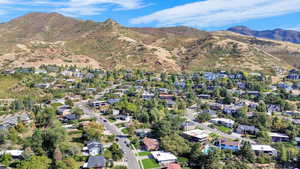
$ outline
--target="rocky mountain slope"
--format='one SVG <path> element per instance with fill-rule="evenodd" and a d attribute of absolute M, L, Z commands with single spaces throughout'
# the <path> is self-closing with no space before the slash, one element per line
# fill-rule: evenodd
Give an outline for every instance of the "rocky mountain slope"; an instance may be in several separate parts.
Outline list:
<path fill-rule="evenodd" d="M 237 27 L 232 27 L 227 30 L 230 31 L 241 34 L 245 35 L 252 36 L 260 38 L 264 38 L 282 41 L 285 41 L 300 44 L 300 33 L 299 31 L 289 30 L 280 29 L 268 30 L 261 31 L 251 30 L 250 28 L 243 26 L 235 26 Z"/>
<path fill-rule="evenodd" d="M 121 25 L 110 19 L 104 22 L 85 21 L 71 18 L 55 13 L 30 13 L 30 14 L 17 18 L 11 21 L 0 25 L 0 65 L 3 67 L 25 67 L 38 66 L 44 64 L 75 65 L 85 67 L 96 67 L 110 70 L 115 69 L 143 69 L 153 71 L 167 71 L 172 72 L 201 70 L 215 68 L 260 71 L 270 72 L 279 67 L 288 69 L 294 67 L 299 67 L 300 45 L 245 36 L 225 31 L 219 32 L 208 32 L 186 27 L 152 28 L 128 28 Z"/>

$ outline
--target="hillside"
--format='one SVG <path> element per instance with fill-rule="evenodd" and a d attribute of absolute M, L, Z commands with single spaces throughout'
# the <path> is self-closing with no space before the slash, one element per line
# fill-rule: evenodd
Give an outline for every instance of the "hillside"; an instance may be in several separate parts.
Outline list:
<path fill-rule="evenodd" d="M 245 35 L 257 37 L 262 38 L 272 39 L 274 40 L 285 41 L 300 44 L 300 33 L 299 31 L 289 30 L 279 29 L 269 30 L 265 30 L 261 31 L 251 30 L 250 28 L 243 26 L 235 26 L 237 27 L 232 27 L 227 30 L 229 31 Z"/>
<path fill-rule="evenodd" d="M 101 68 L 109 70 L 116 69 L 143 69 L 153 71 L 166 71 L 170 72 L 191 71 L 215 68 L 242 70 L 264 71 L 269 72 L 279 67 L 287 69 L 300 66 L 297 62 L 300 56 L 300 45 L 286 43 L 264 39 L 258 39 L 248 36 L 244 36 L 226 31 L 220 32 L 208 32 L 186 27 L 152 28 L 127 28 L 110 19 L 103 22 L 85 21 L 71 18 L 55 13 L 30 13 L 30 14 L 17 18 L 11 21 L 0 25 L 0 63 L 2 67 L 30 67 L 45 64 L 74 65 L 85 67 Z"/>

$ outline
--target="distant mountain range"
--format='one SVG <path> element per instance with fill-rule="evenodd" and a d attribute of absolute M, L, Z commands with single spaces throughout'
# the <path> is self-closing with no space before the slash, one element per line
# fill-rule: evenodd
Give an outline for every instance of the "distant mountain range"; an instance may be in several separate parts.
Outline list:
<path fill-rule="evenodd" d="M 260 38 L 266 38 L 275 40 L 284 41 L 300 44 L 300 33 L 299 31 L 289 30 L 280 29 L 268 30 L 259 31 L 253 30 L 245 26 L 236 26 L 228 29 L 228 31 L 230 31 L 241 34 L 249 36 L 259 37 Z"/>
<path fill-rule="evenodd" d="M 69 65 L 74 65 L 82 67 L 89 67 L 100 68 L 108 70 L 119 69 L 140 69 L 161 72 L 188 72 L 206 69 L 238 70 L 272 72 L 278 68 L 292 69 L 296 67 L 300 68 L 299 57 L 300 59 L 300 45 L 242 35 L 228 31 L 223 31 L 209 32 L 187 27 L 145 28 L 131 28 L 123 26 L 111 19 L 101 22 L 97 22 L 89 20 L 81 20 L 69 17 L 56 13 L 31 13 L 24 16 L 19 17 L 0 25 L 0 65 L 2 68 L 11 67 L 37 67 L 44 64 Z"/>

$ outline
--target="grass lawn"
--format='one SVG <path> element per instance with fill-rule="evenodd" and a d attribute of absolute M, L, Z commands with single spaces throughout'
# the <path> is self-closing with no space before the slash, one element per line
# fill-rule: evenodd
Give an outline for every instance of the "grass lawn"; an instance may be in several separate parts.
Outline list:
<path fill-rule="evenodd" d="M 143 158 L 142 163 L 144 167 L 144 169 L 148 169 L 161 167 L 160 166 L 154 159 L 144 159 Z"/>
<path fill-rule="evenodd" d="M 129 134 L 129 132 L 128 128 L 123 128 L 121 131 L 125 134 Z"/>
<path fill-rule="evenodd" d="M 9 76 L 1 76 L 0 79 L 0 98 L 8 98 L 12 95 L 12 91 L 11 93 L 10 88 L 12 88 L 16 86 L 19 82 L 20 81 L 16 78 Z"/>
<path fill-rule="evenodd" d="M 113 118 L 111 117 L 107 119 L 109 120 L 108 121 L 111 123 L 113 123 L 117 121 Z"/>
<path fill-rule="evenodd" d="M 224 126 L 217 126 L 216 128 L 221 131 L 225 133 L 231 133 L 232 131 L 232 129 Z"/>
<path fill-rule="evenodd" d="M 139 151 L 138 156 L 148 156 L 152 153 L 146 151 L 144 152 L 140 152 Z"/>

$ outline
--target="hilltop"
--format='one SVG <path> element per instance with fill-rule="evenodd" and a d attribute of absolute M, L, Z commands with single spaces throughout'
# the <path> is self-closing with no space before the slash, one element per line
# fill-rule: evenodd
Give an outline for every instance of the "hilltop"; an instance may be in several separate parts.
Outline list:
<path fill-rule="evenodd" d="M 299 31 L 289 30 L 279 29 L 269 30 L 265 30 L 261 31 L 253 30 L 245 26 L 236 26 L 228 29 L 228 31 L 230 31 L 241 34 L 251 36 L 262 38 L 272 39 L 274 40 L 285 41 L 300 44 L 300 33 Z"/>
<path fill-rule="evenodd" d="M 215 68 L 242 70 L 249 70 L 270 72 L 278 68 L 284 68 L 289 69 L 293 67 L 300 67 L 300 63 L 296 63 L 300 56 L 300 45 L 265 39 L 259 39 L 249 36 L 244 36 L 226 31 L 216 32 L 207 32 L 192 28 L 186 27 L 150 28 L 131 28 L 125 27 L 113 20 L 109 19 L 103 22 L 98 22 L 87 20 L 79 20 L 56 13 L 31 13 L 0 25 L 0 63 L 2 67 L 26 67 L 39 66 L 43 64 L 74 65 L 85 67 L 101 68 L 109 70 L 116 69 L 142 69 L 161 72 L 166 71 L 171 72 L 192 71 Z"/>

